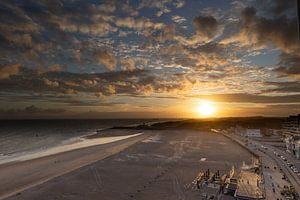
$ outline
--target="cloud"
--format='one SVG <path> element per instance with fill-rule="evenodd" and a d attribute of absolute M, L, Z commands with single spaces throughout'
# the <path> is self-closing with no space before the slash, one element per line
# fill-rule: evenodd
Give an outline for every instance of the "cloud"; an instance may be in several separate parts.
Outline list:
<path fill-rule="evenodd" d="M 135 3 L 131 1 L 105 1 L 100 3 L 95 1 L 76 1 L 68 2 L 59 0 L 55 1 L 24 1 L 0 1 L 0 20 L 0 80 L 0 100 L 6 103 L 5 98 L 20 102 L 24 99 L 29 103 L 35 101 L 72 105 L 97 105 L 104 101 L 122 101 L 126 98 L 151 97 L 185 98 L 191 95 L 228 92 L 235 93 L 227 96 L 217 95 L 222 99 L 240 102 L 274 102 L 292 101 L 283 97 L 272 97 L 267 95 L 288 95 L 299 92 L 299 47 L 294 29 L 296 25 L 291 0 L 285 4 L 283 0 L 250 1 L 230 3 L 226 2 L 226 7 L 212 7 L 204 2 L 187 2 L 180 0 L 142 0 Z M 265 54 L 275 60 L 278 51 L 280 54 L 278 66 L 259 67 L 250 62 L 255 59 L 258 63 Z M 196 12 L 191 6 L 198 4 L 204 5 Z M 258 55 L 256 49 L 267 48 Z M 23 63 L 21 67 L 8 63 Z M 256 9 L 245 6 L 255 4 Z M 287 96 L 294 99 L 298 100 L 298 96 Z M 108 72 L 102 73 L 104 67 Z M 227 9 L 234 12 L 228 14 Z"/>
<path fill-rule="evenodd" d="M 30 34 L 15 34 L 9 33 L 5 35 L 6 40 L 10 43 L 12 43 L 19 46 L 24 46 L 28 47 L 32 46 L 32 38 Z"/>
<path fill-rule="evenodd" d="M 164 13 L 168 13 L 172 11 L 168 8 L 168 6 L 167 5 L 171 3 L 171 0 L 151 0 L 153 1 L 142 0 L 139 5 L 138 8 L 138 9 L 147 8 L 155 8 L 159 10 L 156 14 L 157 17 L 159 17 L 163 15 Z"/>
<path fill-rule="evenodd" d="M 149 84 L 145 85 L 138 85 L 136 86 L 137 92 L 141 95 L 149 96 L 153 94 L 155 91 L 155 87 L 154 89 L 153 85 Z"/>
<path fill-rule="evenodd" d="M 94 5 L 94 3 L 91 7 L 91 8 L 93 11 L 103 13 L 103 12 L 106 13 L 111 13 L 115 11 L 116 10 L 116 6 L 114 2 L 105 2 L 105 3 L 98 5 Z"/>
<path fill-rule="evenodd" d="M 111 50 L 106 49 L 104 50 L 97 50 L 94 52 L 94 56 L 96 60 L 99 64 L 103 64 L 109 71 L 114 71 L 116 66 L 116 58 L 114 54 Z"/>
<path fill-rule="evenodd" d="M 174 65 L 177 66 L 181 66 L 182 68 L 189 69 L 190 72 L 201 71 L 204 73 L 209 74 L 213 71 L 223 72 L 225 67 L 229 64 L 230 59 L 233 59 L 231 55 L 226 51 L 224 46 L 217 43 L 212 42 L 200 45 L 198 44 L 195 48 L 193 45 L 191 46 L 174 45 L 164 49 L 162 49 L 161 54 L 162 60 L 170 66 Z"/>
<path fill-rule="evenodd" d="M 185 0 L 178 0 L 174 2 L 174 4 L 176 7 L 177 8 L 182 8 L 185 4 Z"/>
<path fill-rule="evenodd" d="M 269 92 L 286 93 L 293 93 L 300 92 L 300 82 L 292 81 L 290 82 L 265 82 L 266 85 L 275 87 L 276 88 L 267 89 L 262 92 Z"/>
<path fill-rule="evenodd" d="M 186 35 L 178 35 L 174 36 L 175 40 L 176 40 L 181 44 L 187 46 L 193 47 L 197 47 L 198 45 L 202 45 L 206 43 L 212 42 L 215 39 L 222 34 L 223 30 L 223 26 L 217 21 L 215 17 L 211 16 L 199 16 L 193 19 L 193 21 L 194 27 L 195 25 L 196 33 L 189 37 L 184 36 Z"/>
<path fill-rule="evenodd" d="M 282 53 L 280 57 L 279 67 L 274 70 L 280 75 L 283 76 L 287 76 L 295 78 L 299 80 L 300 80 L 300 54 L 296 53 L 289 53 L 291 54 Z"/>
<path fill-rule="evenodd" d="M 65 71 L 66 69 L 66 65 L 58 64 L 51 64 L 50 66 L 49 64 L 47 71 L 53 71 L 51 72 L 56 71 Z"/>
<path fill-rule="evenodd" d="M 63 109 L 45 109 L 39 108 L 33 105 L 32 105 L 30 106 L 29 106 L 25 108 L 24 107 L 24 112 L 29 113 L 48 113 L 46 114 L 50 113 L 48 114 L 53 113 L 61 113 L 66 111 Z"/>
<path fill-rule="evenodd" d="M 107 36 L 109 33 L 116 32 L 118 29 L 112 26 L 110 22 L 113 18 L 114 17 L 108 17 L 102 16 L 94 17 L 95 19 L 91 18 L 86 20 L 91 22 L 89 23 L 81 23 L 67 16 L 65 17 L 52 15 L 50 21 L 52 23 L 58 25 L 59 29 L 66 32 L 80 32 L 84 34 L 90 35 Z"/>
<path fill-rule="evenodd" d="M 213 38 L 220 33 L 220 25 L 214 17 L 210 16 L 199 16 L 195 18 L 194 18 L 193 22 L 197 30 L 197 33 L 201 36 L 209 39 Z"/>
<path fill-rule="evenodd" d="M 107 93 L 111 95 L 116 94 L 116 89 L 115 85 L 109 84 L 111 85 L 109 85 L 106 87 Z"/>
<path fill-rule="evenodd" d="M 59 87 L 59 83 L 56 81 L 51 81 L 47 79 L 44 79 L 44 84 L 51 87 Z"/>
<path fill-rule="evenodd" d="M 18 6 L 10 2 L 1 1 L 0 4 L 1 9 L 0 14 L 0 31 L 4 37 L 8 36 L 11 40 L 12 39 L 11 34 L 15 32 L 28 33 L 36 33 L 40 31 L 40 26 L 36 23 L 34 23 L 30 17 Z M 25 38 L 29 35 L 26 35 L 26 33 L 24 38 Z"/>
<path fill-rule="evenodd" d="M 132 71 L 136 69 L 135 64 L 136 64 L 134 59 L 130 58 L 124 58 L 126 59 L 122 59 L 121 62 L 121 70 L 126 71 Z"/>
<path fill-rule="evenodd" d="M 163 23 L 155 23 L 149 20 L 150 19 L 143 18 L 139 18 L 127 17 L 125 18 L 117 18 L 115 22 L 115 24 L 119 27 L 124 27 L 132 29 L 140 30 L 149 29 L 162 29 L 164 25 Z"/>
<path fill-rule="evenodd" d="M 73 54 L 73 57 L 75 61 L 80 62 L 81 60 L 81 54 L 80 50 L 76 50 Z"/>
<path fill-rule="evenodd" d="M 150 37 L 154 38 L 155 40 L 160 42 L 163 43 L 167 41 L 172 41 L 174 39 L 175 35 L 176 29 L 174 25 L 166 25 L 162 30 L 162 31 L 155 35 L 153 33 Z"/>
<path fill-rule="evenodd" d="M 149 71 L 136 68 L 135 70 L 128 71 L 118 71 L 103 73 L 95 73 L 91 74 L 87 73 L 83 74 L 56 71 L 52 72 L 39 73 L 30 69 L 23 70 L 22 74 L 15 76 L 13 80 L 7 79 L 1 80 L 0 85 L 0 91 L 7 96 L 18 93 L 40 94 L 35 97 L 40 100 L 42 96 L 54 98 L 60 97 L 64 98 L 66 102 L 69 102 L 72 98 L 77 96 L 83 99 L 90 100 L 100 95 L 101 96 L 110 97 L 116 95 L 126 95 L 130 96 L 145 95 L 149 96 L 155 93 L 159 94 L 168 93 L 179 95 L 188 92 L 191 88 L 193 84 L 189 79 L 179 74 L 153 74 Z"/>
<path fill-rule="evenodd" d="M 0 109 L 0 118 L 18 118 L 18 117 L 22 118 L 30 116 L 31 117 L 40 117 L 42 116 L 49 117 L 49 115 L 52 115 L 57 116 L 58 114 L 60 115 L 67 112 L 67 110 L 59 108 L 40 108 L 34 105 L 30 105 L 32 106 L 28 106 L 22 109 Z"/>
<path fill-rule="evenodd" d="M 300 95 L 287 95 L 281 96 L 283 95 L 273 96 L 261 95 L 253 94 L 242 93 L 238 93 L 234 94 L 222 94 L 204 95 L 200 95 L 196 97 L 215 101 L 220 102 L 240 103 L 296 103 L 300 102 Z"/>
<path fill-rule="evenodd" d="M 176 23 L 180 24 L 186 21 L 186 20 L 183 16 L 175 15 L 176 16 L 172 16 L 172 20 Z"/>
<path fill-rule="evenodd" d="M 295 6 L 295 2 L 291 1 L 288 2 L 281 0 L 268 1 L 262 2 L 260 1 L 256 3 L 257 9 L 253 7 L 247 7 L 241 10 L 241 19 L 238 24 L 235 33 L 221 42 L 224 44 L 238 44 L 244 48 L 254 49 L 277 48 L 282 52 L 280 53 L 278 66 L 274 71 L 281 77 L 287 77 L 294 78 L 299 80 L 300 49 L 297 34 L 297 23 L 294 6 Z"/>
<path fill-rule="evenodd" d="M 295 14 L 296 10 L 297 9 L 295 9 L 297 5 L 296 1 L 277 0 L 266 0 L 264 1 L 256 0 L 256 2 L 254 3 L 259 9 L 261 11 L 268 15 L 275 16 L 288 15 L 291 13 Z"/>
<path fill-rule="evenodd" d="M 167 13 L 171 12 L 170 8 L 169 8 L 171 5 L 177 8 L 182 8 L 185 4 L 185 0 L 154 0 L 150 1 L 146 0 L 142 0 L 139 5 L 138 8 L 138 9 L 147 8 L 155 8 L 159 10 L 156 14 L 157 17 L 159 17 L 164 14 Z"/>
<path fill-rule="evenodd" d="M 299 48 L 297 37 L 297 23 L 295 18 L 290 19 L 285 16 L 281 16 L 274 18 L 267 18 L 261 17 L 257 15 L 257 10 L 252 7 L 248 7 L 242 10 L 241 16 L 241 20 L 238 26 L 237 34 L 234 34 L 230 37 L 223 40 L 223 43 L 227 44 L 230 43 L 235 43 L 237 42 L 245 46 L 252 46 L 260 48 L 265 48 L 271 46 L 278 48 L 286 52 L 292 52 Z"/>
<path fill-rule="evenodd" d="M 105 95 L 101 92 L 99 92 L 94 95 L 101 100 L 105 100 L 108 99 L 108 96 Z M 82 105 L 81 103 L 80 105 Z"/>
<path fill-rule="evenodd" d="M 17 75 L 20 71 L 21 65 L 19 64 L 7 64 L 9 65 L 1 66 L 0 67 L 0 80 L 7 79 L 14 75 Z"/>

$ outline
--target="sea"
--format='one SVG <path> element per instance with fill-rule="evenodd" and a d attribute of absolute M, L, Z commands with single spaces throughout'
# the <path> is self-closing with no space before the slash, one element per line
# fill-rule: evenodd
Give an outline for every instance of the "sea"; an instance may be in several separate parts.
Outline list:
<path fill-rule="evenodd" d="M 160 120 L 142 119 L 76 119 L 48 120 L 42 119 L 44 120 L 0 120 L 0 163 L 12 157 L 15 157 L 47 150 L 47 149 L 59 146 L 78 142 L 85 136 L 94 134 L 101 130 L 119 126 L 131 126 L 144 123 L 152 123 Z"/>

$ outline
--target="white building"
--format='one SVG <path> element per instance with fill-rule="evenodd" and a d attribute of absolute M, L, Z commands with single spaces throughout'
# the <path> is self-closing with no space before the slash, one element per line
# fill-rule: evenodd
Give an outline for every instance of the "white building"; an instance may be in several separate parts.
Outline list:
<path fill-rule="evenodd" d="M 300 159 L 300 136 L 296 135 L 292 136 L 291 135 L 287 135 L 285 139 L 286 147 L 287 151 L 291 153 L 296 159 Z"/>
<path fill-rule="evenodd" d="M 241 126 L 236 126 L 235 129 L 235 134 L 239 135 L 243 137 L 262 137 L 261 131 L 260 129 L 246 128 L 245 128 Z"/>
<path fill-rule="evenodd" d="M 261 132 L 261 130 L 259 129 L 246 129 L 245 136 L 248 137 L 262 137 Z"/>
<path fill-rule="evenodd" d="M 292 116 L 289 116 L 286 120 L 282 125 L 282 131 L 285 136 L 285 140 L 286 146 L 287 151 L 291 153 L 296 159 L 300 159 L 300 114 Z"/>
<path fill-rule="evenodd" d="M 296 159 L 300 159 L 300 140 L 299 140 L 295 142 L 295 145 L 294 156 Z"/>

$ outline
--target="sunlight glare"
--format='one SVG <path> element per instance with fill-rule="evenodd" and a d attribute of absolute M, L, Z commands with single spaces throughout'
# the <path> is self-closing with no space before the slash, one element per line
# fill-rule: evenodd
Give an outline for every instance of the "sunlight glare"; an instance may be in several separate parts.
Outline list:
<path fill-rule="evenodd" d="M 198 113 L 202 116 L 206 116 L 205 117 L 213 115 L 216 111 L 216 109 L 213 103 L 214 102 L 206 101 L 201 101 L 200 104 L 197 109 Z"/>

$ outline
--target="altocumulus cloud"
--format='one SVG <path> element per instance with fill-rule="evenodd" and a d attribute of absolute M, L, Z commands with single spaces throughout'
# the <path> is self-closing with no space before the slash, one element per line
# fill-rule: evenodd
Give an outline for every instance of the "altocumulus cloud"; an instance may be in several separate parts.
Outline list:
<path fill-rule="evenodd" d="M 99 64 L 103 64 L 108 70 L 113 71 L 115 70 L 116 64 L 116 58 L 113 52 L 110 50 L 104 49 L 106 50 L 96 50 L 94 53 L 95 58 Z"/>
<path fill-rule="evenodd" d="M 5 79 L 7 79 L 11 77 L 9 76 L 17 75 L 19 73 L 21 65 L 19 64 L 7 64 L 9 65 L 0 66 L 0 80 Z"/>

